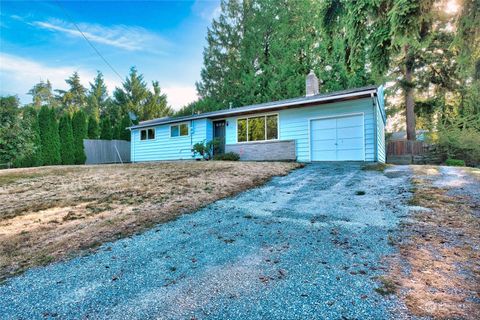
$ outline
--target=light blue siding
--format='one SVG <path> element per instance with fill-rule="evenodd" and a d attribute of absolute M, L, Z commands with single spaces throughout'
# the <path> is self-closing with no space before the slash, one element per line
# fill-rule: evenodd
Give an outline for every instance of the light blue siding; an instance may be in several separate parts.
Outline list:
<path fill-rule="evenodd" d="M 310 120 L 316 118 L 338 116 L 353 114 L 364 114 L 365 160 L 366 161 L 374 161 L 374 145 L 375 141 L 374 136 L 375 127 L 373 110 L 373 102 L 371 98 L 362 99 L 307 107 L 287 109 L 274 112 L 279 114 L 279 140 L 296 140 L 296 146 L 297 160 L 303 162 L 307 162 L 311 161 L 310 153 L 309 124 Z M 226 130 L 226 138 L 227 144 L 232 144 L 237 142 L 236 132 L 237 118 L 243 118 L 241 117 L 233 117 L 226 119 L 229 123 Z"/>
<path fill-rule="evenodd" d="M 326 146 L 312 146 L 312 140 L 319 141 L 323 139 L 330 139 L 335 146 L 339 145 L 338 139 L 344 139 L 340 141 L 341 147 L 336 147 L 335 158 L 344 158 L 359 159 L 361 152 L 365 161 L 374 161 L 385 162 L 385 147 L 384 122 L 385 116 L 383 94 L 383 89 L 381 86 L 378 90 L 378 100 L 370 97 L 348 101 L 296 108 L 291 108 L 273 112 L 252 114 L 252 115 L 278 114 L 279 120 L 279 140 L 295 140 L 297 160 L 303 162 L 308 162 L 319 158 L 315 155 L 312 156 L 312 150 L 322 151 Z M 213 128 L 212 119 L 199 119 L 188 122 L 191 129 L 189 136 L 179 137 L 170 137 L 170 124 L 155 126 L 156 135 L 154 140 L 140 141 L 140 129 L 132 130 L 132 138 L 131 149 L 132 161 L 138 162 L 143 161 L 192 159 L 191 146 L 197 142 L 208 141 L 213 138 Z M 226 144 L 237 144 L 237 120 L 247 116 L 226 117 Z M 328 130 L 328 125 L 335 123 L 335 131 Z M 331 118 L 327 121 L 312 121 L 313 119 Z M 361 117 L 347 117 L 360 114 Z M 359 120 L 364 128 L 359 128 Z M 327 136 L 335 133 L 335 138 Z M 355 153 L 355 157 L 350 156 L 351 152 Z M 359 134 L 359 130 L 363 133 L 363 137 Z M 332 152 L 331 159 L 335 160 Z M 335 118 L 341 117 L 341 121 Z"/>
<path fill-rule="evenodd" d="M 170 137 L 170 124 L 161 125 L 155 127 L 155 140 L 140 140 L 140 129 L 132 130 L 131 149 L 132 161 L 136 162 L 162 160 L 169 160 L 192 159 L 193 157 L 191 150 L 193 144 L 207 140 L 212 133 L 211 125 L 211 121 L 207 119 L 200 119 L 198 120 L 188 121 L 189 127 L 189 136 Z"/>

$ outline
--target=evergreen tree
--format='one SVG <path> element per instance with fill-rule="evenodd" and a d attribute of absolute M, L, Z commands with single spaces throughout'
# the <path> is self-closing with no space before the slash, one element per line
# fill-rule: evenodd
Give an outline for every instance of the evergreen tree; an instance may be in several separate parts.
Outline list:
<path fill-rule="evenodd" d="M 38 111 L 42 105 L 47 105 L 51 107 L 58 107 L 58 102 L 53 93 L 52 86 L 49 80 L 45 81 L 47 82 L 41 81 L 34 85 L 32 89 L 31 88 L 27 94 L 32 95 L 33 105 Z"/>
<path fill-rule="evenodd" d="M 85 164 L 86 158 L 84 149 L 83 140 L 87 138 L 88 129 L 87 126 L 88 126 L 86 116 L 84 110 L 80 110 L 73 114 L 72 123 L 74 144 L 74 148 L 75 164 Z"/>
<path fill-rule="evenodd" d="M 96 117 L 92 115 L 90 115 L 88 119 L 88 138 L 91 139 L 98 139 L 100 135 L 100 130 L 99 123 Z"/>
<path fill-rule="evenodd" d="M 97 75 L 92 83 L 90 83 L 90 89 L 88 93 L 87 102 L 87 106 L 86 111 L 88 116 L 90 117 L 92 116 L 97 119 L 97 124 L 100 114 L 105 114 L 109 98 L 106 85 L 104 80 L 103 75 L 100 71 L 97 71 Z"/>
<path fill-rule="evenodd" d="M 61 118 L 59 124 L 59 130 L 61 150 L 61 154 L 62 164 L 69 165 L 75 164 L 74 143 L 73 132 L 72 127 L 71 120 L 68 114 L 64 114 Z"/>
<path fill-rule="evenodd" d="M 122 118 L 118 125 L 117 124 L 116 130 L 115 139 L 122 140 L 130 141 L 131 134 L 129 129 L 126 129 L 132 125 L 129 117 L 128 114 L 127 114 L 122 117 Z"/>
<path fill-rule="evenodd" d="M 109 117 L 103 117 L 101 120 L 101 130 L 100 139 L 108 140 L 112 140 L 113 138 L 113 130 L 111 122 Z"/>
<path fill-rule="evenodd" d="M 79 74 L 76 72 L 74 72 L 71 77 L 64 81 L 71 87 L 66 91 L 60 90 L 56 90 L 59 94 L 59 98 L 69 113 L 74 113 L 77 111 L 86 107 L 87 97 L 86 92 L 86 88 L 81 84 Z"/>
<path fill-rule="evenodd" d="M 132 67 L 129 75 L 122 84 L 122 88 L 116 88 L 113 94 L 115 100 L 115 104 L 120 107 L 120 111 L 122 114 L 129 111 L 132 111 L 139 116 L 142 120 L 146 120 L 143 108 L 147 101 L 149 97 L 149 93 L 146 82 L 143 79 L 143 75 L 139 74 L 136 68 Z"/>
<path fill-rule="evenodd" d="M 158 118 L 171 115 L 173 114 L 173 110 L 168 106 L 167 102 L 167 98 L 166 94 L 162 93 L 158 81 L 152 81 L 153 92 L 148 92 L 148 96 L 142 109 L 142 113 L 140 117 L 143 119 L 147 119 Z M 123 124 L 127 123 L 125 120 Z M 123 122 L 125 115 L 122 119 Z"/>
<path fill-rule="evenodd" d="M 41 107 L 38 117 L 40 131 L 42 160 L 44 165 L 55 165 L 61 163 L 60 150 L 60 145 L 58 129 L 58 125 L 55 116 L 55 112 L 53 108 L 50 108 L 45 105 Z"/>
<path fill-rule="evenodd" d="M 35 146 L 33 142 L 33 137 L 29 122 L 20 117 L 19 101 L 16 96 L 1 96 L 0 101 L 0 163 L 4 164 L 7 163 L 17 166 L 22 162 L 22 160 L 30 156 L 35 150 Z"/>
<path fill-rule="evenodd" d="M 31 139 L 32 147 L 31 152 L 25 155 L 19 160 L 18 165 L 20 167 L 30 167 L 41 166 L 43 163 L 42 156 L 40 132 L 39 124 L 38 119 L 38 114 L 34 107 L 25 107 L 23 111 L 23 118 L 25 126 L 29 127 L 31 132 Z"/>

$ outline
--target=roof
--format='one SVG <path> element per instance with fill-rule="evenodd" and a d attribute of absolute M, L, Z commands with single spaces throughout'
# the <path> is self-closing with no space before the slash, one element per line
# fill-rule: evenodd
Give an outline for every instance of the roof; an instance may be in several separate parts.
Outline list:
<path fill-rule="evenodd" d="M 135 129 L 159 125 L 193 120 L 207 118 L 217 118 L 240 115 L 257 112 L 278 110 L 281 109 L 304 106 L 312 104 L 317 104 L 330 103 L 335 101 L 339 101 L 363 98 L 377 93 L 377 86 L 367 86 L 358 88 L 351 89 L 322 94 L 307 96 L 259 104 L 250 105 L 246 106 L 204 113 L 178 117 L 166 117 L 143 121 L 136 125 L 130 127 L 130 129 Z"/>

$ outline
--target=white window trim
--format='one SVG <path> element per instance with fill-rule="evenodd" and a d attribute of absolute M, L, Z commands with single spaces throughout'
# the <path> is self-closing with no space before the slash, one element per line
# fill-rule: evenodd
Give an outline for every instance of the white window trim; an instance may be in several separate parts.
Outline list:
<path fill-rule="evenodd" d="M 237 117 L 236 119 L 235 138 L 236 144 L 262 143 L 263 142 L 276 141 L 280 140 L 280 117 L 279 113 L 264 113 L 260 114 L 254 114 L 250 116 L 245 116 Z M 238 139 L 238 121 L 241 120 L 246 119 L 247 121 L 247 140 L 248 140 L 248 119 L 250 118 L 265 117 L 265 138 L 267 138 L 267 126 L 266 117 L 275 115 L 278 116 L 277 117 L 277 138 L 275 139 L 270 139 L 251 141 L 246 141 L 239 142 Z"/>
<path fill-rule="evenodd" d="M 189 122 L 181 122 L 183 123 L 179 123 L 171 124 L 169 127 L 169 135 L 171 139 L 182 138 L 190 136 L 190 127 Z M 188 127 L 187 128 L 188 132 L 187 135 L 180 135 L 180 125 L 184 124 Z M 178 136 L 172 136 L 172 130 L 171 128 L 175 126 L 178 126 L 179 134 Z"/>
<path fill-rule="evenodd" d="M 139 141 L 141 142 L 152 141 L 156 140 L 157 135 L 155 127 L 151 128 L 143 128 L 139 130 Z M 149 130 L 152 129 L 154 130 L 154 137 L 153 139 L 149 139 L 148 136 L 148 130 Z M 142 131 L 146 131 L 146 139 L 142 140 L 141 137 L 141 133 Z"/>

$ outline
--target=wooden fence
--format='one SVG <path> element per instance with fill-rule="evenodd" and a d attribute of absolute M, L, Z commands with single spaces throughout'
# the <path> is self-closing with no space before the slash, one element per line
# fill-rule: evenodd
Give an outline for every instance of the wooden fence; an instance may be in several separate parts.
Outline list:
<path fill-rule="evenodd" d="M 86 164 L 118 163 L 130 162 L 130 142 L 122 140 L 104 140 L 88 139 L 84 139 L 83 141 L 86 157 Z"/>
<path fill-rule="evenodd" d="M 389 141 L 387 144 L 387 156 L 394 156 L 415 155 L 423 155 L 428 151 L 428 147 L 426 143 L 422 141 L 397 140 L 399 141 Z"/>

